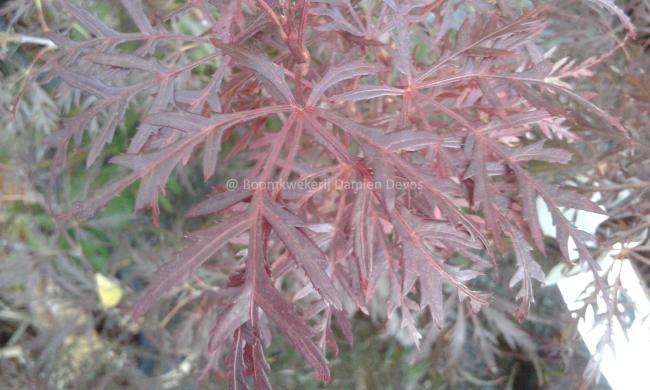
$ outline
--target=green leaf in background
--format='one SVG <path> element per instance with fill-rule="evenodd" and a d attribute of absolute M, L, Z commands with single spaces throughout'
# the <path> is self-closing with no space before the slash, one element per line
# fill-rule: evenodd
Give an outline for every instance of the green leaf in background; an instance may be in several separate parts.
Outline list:
<path fill-rule="evenodd" d="M 109 237 L 103 231 L 89 227 L 84 227 L 82 230 L 82 236 L 79 243 L 81 247 L 82 252 L 91 264 L 93 268 L 96 272 L 103 272 L 106 266 L 108 259 L 111 254 L 112 250 Z"/>

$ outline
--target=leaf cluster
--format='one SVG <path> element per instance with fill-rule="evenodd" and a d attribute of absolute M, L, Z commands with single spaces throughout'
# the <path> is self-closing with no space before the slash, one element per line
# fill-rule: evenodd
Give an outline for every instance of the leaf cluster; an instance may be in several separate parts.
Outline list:
<path fill-rule="evenodd" d="M 320 381 L 330 380 L 327 352 L 338 352 L 335 329 L 352 345 L 350 311 L 376 315 L 377 301 L 384 303 L 380 316 L 396 319 L 416 345 L 421 338 L 420 314 L 425 312 L 436 327 L 443 328 L 450 301 L 473 313 L 486 312 L 493 292 L 484 289 L 486 275 L 507 280 L 516 291 L 514 317 L 524 320 L 534 299 L 534 284 L 544 281 L 544 272 L 534 254 L 547 252 L 535 205 L 540 200 L 549 208 L 556 232 L 556 243 L 565 262 L 583 264 L 599 279 L 599 267 L 588 246 L 595 238 L 576 227 L 563 211 L 568 208 L 604 213 L 590 198 L 546 180 L 532 168 L 570 165 L 577 136 L 569 129 L 589 125 L 610 133 L 623 144 L 633 143 L 631 134 L 621 121 L 572 88 L 572 80 L 585 76 L 593 62 L 580 64 L 555 61 L 541 47 L 548 9 L 540 7 L 530 9 L 508 6 L 505 2 L 300 0 L 283 2 L 195 0 L 173 7 L 148 7 L 140 0 L 118 2 L 133 24 L 120 29 L 107 25 L 83 6 L 68 0 L 56 1 L 77 22 L 48 34 L 58 48 L 45 56 L 36 81 L 41 84 L 57 83 L 60 96 L 75 96 L 81 104 L 45 142 L 54 149 L 49 190 L 52 197 L 71 148 L 87 147 L 85 163 L 88 170 L 107 159 L 124 172 L 68 208 L 56 210 L 60 223 L 89 217 L 136 184 L 134 211 L 150 210 L 154 225 L 160 222 L 160 197 L 174 173 L 200 162 L 204 181 L 217 184 L 214 192 L 188 209 L 186 216 L 206 225 L 187 235 L 185 247 L 157 270 L 132 310 L 135 319 L 143 316 L 202 266 L 211 265 L 228 271 L 229 281 L 208 288 L 199 298 L 210 303 L 211 322 L 204 374 L 225 368 L 232 387 L 270 388 L 265 350 L 270 344 L 270 325 L 278 329 L 302 355 Z M 137 129 L 122 152 L 110 155 L 105 151 L 129 109 L 142 114 Z M 174 26 L 187 18 L 200 18 L 204 30 L 179 32 Z M 634 28 L 611 1 L 593 1 L 616 13 L 632 35 Z M 243 183 L 258 183 L 255 187 L 224 188 L 226 175 Z M 515 271 L 500 266 L 508 252 L 516 257 Z M 227 247 L 241 249 L 224 256 Z"/>

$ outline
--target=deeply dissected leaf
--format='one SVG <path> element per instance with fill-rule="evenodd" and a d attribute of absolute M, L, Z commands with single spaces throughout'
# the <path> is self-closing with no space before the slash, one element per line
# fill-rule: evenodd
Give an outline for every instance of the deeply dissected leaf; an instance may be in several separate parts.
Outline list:
<path fill-rule="evenodd" d="M 512 228 L 510 233 L 518 265 L 515 273 L 510 280 L 509 285 L 512 288 L 521 282 L 521 286 L 516 298 L 521 300 L 516 316 L 520 321 L 527 317 L 528 311 L 531 303 L 535 301 L 532 286 L 532 280 L 535 279 L 543 283 L 545 279 L 544 273 L 540 266 L 533 258 L 531 254 L 532 249 L 521 234 Z"/>
<path fill-rule="evenodd" d="M 230 240 L 245 232 L 250 227 L 252 220 L 250 213 L 235 215 L 231 220 L 222 222 L 212 227 L 196 232 L 190 237 L 194 242 L 178 254 L 175 260 L 167 263 L 157 270 L 148 288 L 141 296 L 133 309 L 133 316 L 137 318 L 145 314 L 151 306 L 172 288 L 192 273 L 213 255 Z"/>
<path fill-rule="evenodd" d="M 248 250 L 249 256 L 247 267 L 247 274 L 248 280 L 251 285 L 254 303 L 259 306 L 270 319 L 303 355 L 314 369 L 316 377 L 323 381 L 329 381 L 329 370 L 325 357 L 311 339 L 313 335 L 311 330 L 295 312 L 293 306 L 273 287 L 266 272 L 265 265 L 266 261 L 263 246 L 262 229 L 259 218 L 251 226 L 249 246 Z"/>
<path fill-rule="evenodd" d="M 197 217 L 216 213 L 245 200 L 251 197 L 251 192 L 244 190 L 235 190 L 231 191 L 226 191 L 212 195 L 203 201 L 200 202 L 194 206 L 186 213 L 186 217 L 190 218 L 193 217 Z"/>
<path fill-rule="evenodd" d="M 317 379 L 325 382 L 329 381 L 330 372 L 325 357 L 318 347 L 311 341 L 312 332 L 302 319 L 296 315 L 291 304 L 289 304 L 275 289 L 271 284 L 265 281 L 259 286 L 255 295 L 255 301 L 266 314 L 278 327 L 282 332 L 292 343 L 297 350 L 301 352 L 307 361 L 314 369 Z"/>
<path fill-rule="evenodd" d="M 111 143 L 115 130 L 123 116 L 126 110 L 127 102 L 123 101 L 118 105 L 112 107 L 107 118 L 105 123 L 101 129 L 99 135 L 94 139 L 89 152 L 86 163 L 86 167 L 90 167 L 95 161 L 101 152 L 105 144 Z"/>
<path fill-rule="evenodd" d="M 215 324 L 210 333 L 210 343 L 209 348 L 212 352 L 231 335 L 242 325 L 249 320 L 249 316 L 251 301 L 251 290 L 250 286 L 245 286 L 242 291 L 238 291 L 233 301 L 219 313 Z"/>
<path fill-rule="evenodd" d="M 282 67 L 269 60 L 265 57 L 234 46 L 220 44 L 218 47 L 236 61 L 238 65 L 254 72 L 256 76 L 264 85 L 267 89 L 270 95 L 279 103 L 291 104 L 295 102 L 293 95 L 286 81 Z"/>
<path fill-rule="evenodd" d="M 393 215 L 393 221 L 403 247 L 403 254 L 406 265 L 404 287 L 404 291 L 409 291 L 418 278 L 422 291 L 421 300 L 423 306 L 429 306 L 433 318 L 440 327 L 443 322 L 442 293 L 442 280 L 446 281 L 455 287 L 466 296 L 480 304 L 486 304 L 487 300 L 482 296 L 468 289 L 460 279 L 455 270 L 447 266 L 434 256 L 423 241 L 422 236 L 413 230 L 413 225 L 407 222 L 414 219 L 408 215 L 395 211 Z"/>
<path fill-rule="evenodd" d="M 60 0 L 63 5 L 65 10 L 75 17 L 78 20 L 94 34 L 99 37 L 115 37 L 121 34 L 110 28 L 96 18 L 90 12 L 67 0 Z"/>
<path fill-rule="evenodd" d="M 370 74 L 377 71 L 378 67 L 374 65 L 370 65 L 359 61 L 360 62 L 353 62 L 340 66 L 335 67 L 329 70 L 317 84 L 315 84 L 306 102 L 307 105 L 314 105 L 327 90 L 333 86 L 345 80 Z"/>
<path fill-rule="evenodd" d="M 327 259 L 320 249 L 302 232 L 294 226 L 290 226 L 282 217 L 282 213 L 277 205 L 268 200 L 265 203 L 265 211 L 264 216 L 273 227 L 275 231 L 286 246 L 288 250 L 304 270 L 316 290 L 322 295 L 324 299 L 336 309 L 341 311 L 341 304 L 337 292 L 325 270 L 327 266 Z"/>
<path fill-rule="evenodd" d="M 354 336 L 348 317 L 353 309 L 372 315 L 378 306 L 382 320 L 398 316 L 397 322 L 414 343 L 425 342 L 420 326 L 427 307 L 436 329 L 445 329 L 446 310 L 458 304 L 451 359 L 456 361 L 469 323 L 488 367 L 495 370 L 498 340 L 481 325 L 475 314 L 490 301 L 490 296 L 481 275 L 503 271 L 501 256 L 512 249 L 518 266 L 508 285 L 519 286 L 517 319 L 525 318 L 534 300 L 533 279 L 543 282 L 544 273 L 532 254 L 531 241 L 544 254 L 545 246 L 536 208 L 538 198 L 548 206 L 556 229 L 559 250 L 570 261 L 569 244 L 573 240 L 580 261 L 597 274 L 598 265 L 587 246 L 595 237 L 578 229 L 564 213 L 567 208 L 603 213 L 597 204 L 530 168 L 541 165 L 550 170 L 580 159 L 580 146 L 562 144 L 563 139 L 578 140 L 574 127 L 585 133 L 615 127 L 622 139 L 630 135 L 618 119 L 599 107 L 588 95 L 573 89 L 570 80 L 588 75 L 599 60 L 554 63 L 538 44 L 544 39 L 544 8 L 510 9 L 506 1 L 471 3 L 447 0 L 377 1 L 322 0 L 287 2 L 235 2 L 202 0 L 174 3 L 177 8 L 152 13 L 153 2 L 120 0 L 134 32 L 119 32 L 79 5 L 63 0 L 64 9 L 80 23 L 71 29 L 61 28 L 51 35 L 58 47 L 43 65 L 42 83 L 59 84 L 59 94 L 81 109 L 46 141 L 55 148 L 49 192 L 56 193 L 54 176 L 63 172 L 70 143 L 88 150 L 86 166 L 97 165 L 104 153 L 111 153 L 110 162 L 129 170 L 60 214 L 60 220 L 91 216 L 134 183 L 138 185 L 134 209 L 151 208 L 155 223 L 158 219 L 158 199 L 177 169 L 189 194 L 208 192 L 194 180 L 194 167 L 202 166 L 203 179 L 219 191 L 188 207 L 186 218 L 211 217 L 221 222 L 190 234 L 187 246 L 154 274 L 133 310 L 138 318 L 214 256 L 220 263 L 208 271 L 228 278 L 216 277 L 205 297 L 215 315 L 208 342 L 195 348 L 213 371 L 223 362 L 233 388 L 270 388 L 264 349 L 270 342 L 269 323 L 274 325 L 313 368 L 317 379 L 329 380 L 326 351 L 338 353 L 332 325 L 335 321 L 350 345 Z M 139 124 L 124 153 L 107 147 L 127 110 L 139 114 Z M 617 15 L 630 32 L 634 29 L 613 1 L 589 0 Z M 515 331 L 504 339 L 513 347 L 529 348 L 525 337 Z M 240 246 L 235 259 L 220 250 L 229 242 Z M 467 324 L 464 301 L 474 313 Z M 484 311 L 488 324 L 500 318 Z M 186 202 L 170 205 L 174 212 Z"/>

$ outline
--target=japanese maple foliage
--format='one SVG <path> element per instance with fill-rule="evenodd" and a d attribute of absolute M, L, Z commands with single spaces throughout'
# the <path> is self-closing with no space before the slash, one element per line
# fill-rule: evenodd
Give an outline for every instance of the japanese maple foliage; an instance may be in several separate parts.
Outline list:
<path fill-rule="evenodd" d="M 59 214 L 60 221 L 90 217 L 133 183 L 139 183 L 135 211 L 149 209 L 155 224 L 159 218 L 158 198 L 174 171 L 200 159 L 205 180 L 223 181 L 227 165 L 240 160 L 237 189 L 218 186 L 212 196 L 198 201 L 186 216 L 213 222 L 187 235 L 187 246 L 155 273 L 132 311 L 135 318 L 143 317 L 156 302 L 170 297 L 178 286 L 228 245 L 244 244 L 239 257 L 233 257 L 229 282 L 214 287 L 220 305 L 205 349 L 207 371 L 226 367 L 233 388 L 270 388 L 264 351 L 269 342 L 268 323 L 280 330 L 324 382 L 330 377 L 326 352 L 338 350 L 332 328 L 337 327 L 351 345 L 353 336 L 347 316 L 353 311 L 369 312 L 371 299 L 384 300 L 386 317 L 397 316 L 415 342 L 421 337 L 414 317 L 424 311 L 439 328 L 445 324 L 444 299 L 452 295 L 476 313 L 491 302 L 491 292 L 481 290 L 474 281 L 488 272 L 508 280 L 518 307 L 514 315 L 523 321 L 534 301 L 534 285 L 544 281 L 544 272 L 533 256 L 533 248 L 546 252 L 536 209 L 538 197 L 549 207 L 557 232 L 557 243 L 566 261 L 570 263 L 569 242 L 574 241 L 580 260 L 596 274 L 598 267 L 587 245 L 594 237 L 576 228 L 562 213 L 564 207 L 603 213 L 591 200 L 546 181 L 528 168 L 533 161 L 564 165 L 572 160 L 570 125 L 588 122 L 627 139 L 627 132 L 617 119 L 571 88 L 570 79 L 584 75 L 579 65 L 552 62 L 540 46 L 545 28 L 545 8 L 519 9 L 502 2 L 435 0 L 342 0 L 252 1 L 191 0 L 176 8 L 149 8 L 140 0 L 120 1 L 134 25 L 131 32 L 117 31 L 71 0 L 57 1 L 89 33 L 81 39 L 65 27 L 49 35 L 58 48 L 45 60 L 43 81 L 61 80 L 61 93 L 82 93 L 88 103 L 47 140 L 55 149 L 50 190 L 54 192 L 56 175 L 64 168 L 69 144 L 79 147 L 90 121 L 99 120 L 100 130 L 91 134 L 86 167 L 102 163 L 102 153 L 129 108 L 141 112 L 140 125 L 125 153 L 109 158 L 127 172 Z M 191 34 L 172 33 L 169 26 L 187 14 L 202 18 L 205 30 Z M 498 269 L 503 254 L 515 253 L 517 270 Z M 200 66 L 212 70 L 207 81 L 192 76 Z M 624 16 L 611 1 L 591 1 Z M 232 145 L 226 157 L 220 153 L 226 142 Z M 265 124 L 280 121 L 279 130 Z"/>

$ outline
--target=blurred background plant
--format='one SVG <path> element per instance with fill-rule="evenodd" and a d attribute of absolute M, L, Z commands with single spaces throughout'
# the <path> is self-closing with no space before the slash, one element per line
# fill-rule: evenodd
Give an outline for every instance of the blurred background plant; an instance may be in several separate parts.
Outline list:
<path fill-rule="evenodd" d="M 217 388 L 223 384 L 211 379 L 197 382 L 197 340 L 204 340 L 210 323 L 202 320 L 210 313 L 204 302 L 197 302 L 198 288 L 224 279 L 224 274 L 205 267 L 183 288 L 173 306 L 160 305 L 153 317 L 159 321 L 136 325 L 129 320 L 129 308 L 157 264 L 156 259 L 173 253 L 189 223 L 182 218 L 191 198 L 210 192 L 210 186 L 203 181 L 199 165 L 174 173 L 161 200 L 160 227 L 152 227 L 146 215 L 131 212 L 136 190 L 133 186 L 109 204 L 96 218 L 61 228 L 51 217 L 46 203 L 52 151 L 42 141 L 60 126 L 60 121 L 86 103 L 76 94 L 55 95 L 55 86 L 33 82 L 33 63 L 50 47 L 42 31 L 68 21 L 46 1 L 17 0 L 0 2 L 0 110 L 2 117 L 0 124 L 0 388 Z M 511 315 L 516 309 L 508 301 L 497 298 L 494 305 L 474 317 L 452 299 L 446 303 L 447 327 L 427 326 L 419 351 L 398 332 L 398 325 L 378 317 L 355 316 L 353 321 L 354 347 L 342 349 L 332 361 L 332 388 L 387 389 L 466 388 L 574 388 L 582 384 L 607 389 L 607 382 L 582 377 L 590 357 L 576 333 L 576 318 L 569 313 L 555 286 L 538 288 L 536 302 L 527 321 L 518 324 Z M 596 92 L 593 102 L 623 118 L 636 143 L 631 146 L 588 126 L 587 120 L 568 125 L 580 137 L 581 159 L 574 168 L 538 167 L 540 172 L 576 182 L 576 187 L 587 194 L 601 192 L 600 203 L 614 216 L 599 227 L 600 249 L 623 242 L 622 256 L 632 259 L 647 286 L 650 276 L 650 246 L 646 238 L 650 222 L 650 134 L 650 61 L 647 45 L 650 34 L 650 4 L 643 0 L 620 2 L 639 32 L 637 40 L 623 42 L 623 25 L 586 1 L 548 1 L 550 17 L 545 42 L 555 58 L 571 57 L 578 64 L 593 61 L 572 83 L 578 91 L 581 83 Z M 69 151 L 68 163 L 56 189 L 57 201 L 65 205 L 108 181 L 119 168 L 101 163 L 86 171 L 84 164 L 90 140 L 83 138 L 81 149 Z M 281 389 L 320 388 L 300 356 L 276 336 L 268 354 L 272 384 Z M 84 1 L 105 24 L 129 28 L 129 18 L 109 1 Z M 139 120 L 136 111 L 128 111 L 105 155 L 124 150 Z M 200 30 L 201 18 L 186 14 L 173 27 L 179 30 Z M 151 0 L 161 9 L 171 10 L 180 5 L 178 1 Z M 507 296 L 507 286 L 504 281 L 490 289 Z M 555 263 L 538 256 L 545 272 Z M 515 6 L 526 6 L 528 2 L 502 0 Z M 584 18 L 597 18 L 598 23 L 579 23 Z M 641 240 L 641 244 L 631 248 L 624 244 Z"/>

